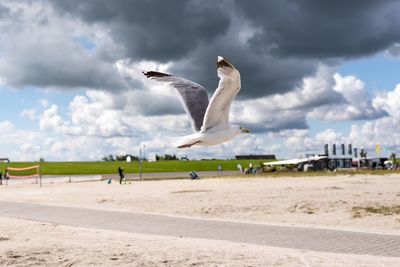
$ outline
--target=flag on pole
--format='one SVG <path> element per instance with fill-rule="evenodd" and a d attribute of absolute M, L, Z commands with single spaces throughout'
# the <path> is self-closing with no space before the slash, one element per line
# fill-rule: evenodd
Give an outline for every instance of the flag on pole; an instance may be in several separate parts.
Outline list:
<path fill-rule="evenodd" d="M 376 153 L 379 154 L 380 154 L 381 149 L 380 144 L 376 144 Z"/>

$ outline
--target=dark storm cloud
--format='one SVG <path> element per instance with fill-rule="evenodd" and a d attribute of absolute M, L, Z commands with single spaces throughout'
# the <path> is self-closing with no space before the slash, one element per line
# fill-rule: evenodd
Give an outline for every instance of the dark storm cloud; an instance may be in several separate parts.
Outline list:
<path fill-rule="evenodd" d="M 237 97 L 239 99 L 246 99 L 256 97 L 265 96 L 277 93 L 284 93 L 293 89 L 294 85 L 299 85 L 305 75 L 310 75 L 314 73 L 316 66 L 315 61 L 303 60 L 298 60 L 294 58 L 287 58 L 280 59 L 267 55 L 252 53 L 252 51 L 239 46 L 235 42 L 230 43 L 229 37 L 221 37 L 217 44 L 210 47 L 205 47 L 194 52 L 187 58 L 174 66 L 171 71 L 184 77 L 188 78 L 201 84 L 212 94 L 218 84 L 218 78 L 216 74 L 215 63 L 218 55 L 225 57 L 232 62 L 241 73 L 241 82 L 242 88 Z"/>
<path fill-rule="evenodd" d="M 124 106 L 125 109 L 129 109 L 133 107 L 137 111 L 141 114 L 145 116 L 170 115 L 175 115 L 184 113 L 184 109 L 178 98 L 178 95 L 166 96 L 164 95 L 150 94 L 146 91 L 142 90 L 136 90 L 131 98 L 128 98 L 124 100 L 121 100 L 120 106 Z M 176 89 L 170 88 L 171 91 Z"/>
<path fill-rule="evenodd" d="M 235 64 L 242 74 L 242 89 L 237 98 L 243 99 L 263 96 L 290 91 L 301 84 L 303 77 L 314 74 L 319 63 L 330 65 L 335 65 L 346 59 L 365 56 L 384 50 L 400 39 L 400 31 L 395 30 L 400 26 L 400 22 L 397 15 L 399 11 L 399 3 L 392 1 L 380 2 L 374 1 L 251 1 L 234 1 L 235 17 L 232 17 L 231 30 L 228 34 L 219 37 L 211 44 L 204 46 L 190 54 L 188 58 L 181 64 L 174 66 L 173 71 L 185 75 L 206 86 L 212 92 L 217 83 L 215 73 L 210 64 L 210 59 L 214 60 L 217 55 L 226 56 Z M 246 43 L 240 43 L 236 35 L 243 27 L 240 22 L 248 22 L 256 31 Z M 321 99 L 321 103 L 315 101 L 312 106 L 326 105 L 326 99 Z M 332 102 L 342 102 L 343 98 L 339 96 L 328 100 Z"/>
<path fill-rule="evenodd" d="M 117 90 L 125 88 L 133 82 L 137 85 L 137 81 L 132 81 L 119 76 L 113 62 L 107 62 L 102 59 L 97 51 L 90 51 L 74 39 L 73 22 L 62 20 L 55 16 L 48 6 L 42 5 L 42 1 L 29 1 L 20 0 L 7 3 L 7 7 L 0 6 L 0 76 L 5 82 L 6 87 L 22 89 L 28 87 L 49 88 L 66 90 L 80 88 L 91 88 L 110 90 Z"/>
<path fill-rule="evenodd" d="M 290 0 L 268 1 L 256 0 L 252 1 L 226 0 L 221 1 L 181 0 L 162 1 L 158 0 L 67 0 L 43 0 L 39 3 L 48 3 L 52 6 L 44 8 L 40 18 L 36 17 L 22 27 L 23 20 L 13 19 L 9 22 L 15 32 L 1 37 L 10 39 L 9 52 L 0 63 L 0 72 L 10 86 L 22 88 L 31 85 L 47 88 L 93 88 L 114 91 L 130 88 L 141 89 L 141 81 L 122 76 L 115 68 L 115 61 L 128 58 L 132 63 L 148 60 L 171 64 L 169 71 L 173 74 L 187 78 L 204 85 L 212 95 L 218 83 L 215 67 L 216 56 L 223 56 L 232 61 L 242 74 L 242 88 L 237 99 L 248 99 L 286 93 L 301 85 L 304 77 L 315 74 L 319 64 L 334 65 L 351 58 L 366 56 L 391 48 L 388 53 L 396 54 L 397 47 L 393 45 L 400 42 L 399 19 L 400 4 L 396 1 L 355 0 L 351 1 Z M 94 49 L 89 51 L 81 44 L 73 42 L 75 31 L 67 26 L 57 26 L 58 23 L 76 23 L 76 27 L 86 26 L 84 32 L 89 35 L 93 32 L 93 40 Z M 153 115 L 179 112 L 167 106 L 156 105 L 142 111 L 146 115 Z M 268 129 L 306 127 L 304 116 L 287 124 L 281 123 Z M 304 110 L 326 105 L 327 99 L 320 98 L 308 103 Z M 339 96 L 328 99 L 332 103 L 341 103 L 344 99 Z M 19 29 L 38 29 L 37 32 L 19 34 Z M 8 13 L 0 4 L 0 19 Z M 107 36 L 106 41 L 94 37 L 97 33 Z"/>
<path fill-rule="evenodd" d="M 60 51 L 64 44 L 60 43 L 60 47 L 53 47 L 56 49 L 49 49 L 49 47 L 39 47 L 34 44 L 30 45 L 32 50 L 25 49 L 18 45 L 15 48 L 20 50 L 18 54 L 12 55 L 13 64 L 7 66 L 1 65 L 0 68 L 1 73 L 7 78 L 7 84 L 17 88 L 23 88 L 27 86 L 33 86 L 41 88 L 56 88 L 60 89 L 85 88 L 92 88 L 110 90 L 118 90 L 127 87 L 122 79 L 117 78 L 118 74 L 111 64 L 108 64 L 99 60 L 95 57 L 86 56 L 80 49 L 76 49 L 65 46 L 65 50 L 70 51 L 71 55 L 67 57 Z"/>
<path fill-rule="evenodd" d="M 164 1 L 155 0 L 141 1 L 114 1 L 110 0 L 100 1 L 95 0 L 85 1 L 75 0 L 69 1 L 57 0 L 52 2 L 59 11 L 79 16 L 83 20 L 89 23 L 102 23 L 111 29 L 111 34 L 116 42 L 122 43 L 128 56 L 133 59 L 144 59 L 164 62 L 181 58 L 197 47 L 203 45 L 224 34 L 229 27 L 230 19 L 229 14 L 223 11 L 222 5 L 215 3 L 210 4 L 195 0 L 189 1 L 174 0 Z"/>
<path fill-rule="evenodd" d="M 0 19 L 1 19 L 9 14 L 9 9 L 6 7 L 0 4 Z"/>
<path fill-rule="evenodd" d="M 243 99 L 288 91 L 306 75 L 312 74 L 315 69 L 315 60 L 276 57 L 265 52 L 260 53 L 245 43 L 241 43 L 237 35 L 242 26 L 236 19 L 232 1 L 223 1 L 222 4 L 210 3 L 203 1 L 96 1 L 51 1 L 61 13 L 76 16 L 88 23 L 98 23 L 110 28 L 113 39 L 125 48 L 126 56 L 134 60 L 155 60 L 161 62 L 177 62 L 170 71 L 174 74 L 185 77 L 201 84 L 212 94 L 218 83 L 216 75 L 215 64 L 216 57 L 220 55 L 228 58 L 235 64 L 242 74 L 242 87 L 245 88 L 238 97 Z"/>
<path fill-rule="evenodd" d="M 284 112 L 280 112 L 277 114 L 265 119 L 261 124 L 260 122 L 254 123 L 250 123 L 245 121 L 241 122 L 236 122 L 240 125 L 249 129 L 251 133 L 276 132 L 287 129 L 295 129 L 299 130 L 304 129 L 308 129 L 308 125 L 303 111 L 299 111 L 297 112 L 286 112 L 288 114 L 283 114 Z"/>
<path fill-rule="evenodd" d="M 274 1 L 258 1 L 250 5 L 248 2 L 236 0 L 235 2 L 237 11 L 245 16 L 256 27 L 262 29 L 250 41 L 251 47 L 258 51 L 263 51 L 267 44 L 276 44 L 276 49 L 272 52 L 283 57 L 289 56 L 324 59 L 332 57 L 356 57 L 375 53 L 389 46 L 400 39 L 400 33 L 398 29 L 400 22 L 399 16 L 400 6 L 397 1 L 376 1 L 372 0 L 334 1 L 304 0 L 296 1 L 292 0 Z"/>
<path fill-rule="evenodd" d="M 175 74 L 189 78 L 204 85 L 212 93 L 217 83 L 214 65 L 215 58 L 219 55 L 227 57 L 237 66 L 242 75 L 242 90 L 238 98 L 249 98 L 287 92 L 300 83 L 305 76 L 314 74 L 318 63 L 330 64 L 349 58 L 372 54 L 386 48 L 400 40 L 399 21 L 398 17 L 399 5 L 394 1 L 326 1 L 310 0 L 296 1 L 292 0 L 272 1 L 223 1 L 218 3 L 198 0 L 186 1 L 175 0 L 171 1 L 113 1 L 109 0 L 69 1 L 56 0 L 51 2 L 60 13 L 78 17 L 86 23 L 102 25 L 108 29 L 113 39 L 124 48 L 125 55 L 134 61 L 143 60 L 153 60 L 161 62 L 178 62 L 171 71 Z M 240 40 L 239 33 L 244 33 L 247 23 L 254 32 L 247 40 Z"/>

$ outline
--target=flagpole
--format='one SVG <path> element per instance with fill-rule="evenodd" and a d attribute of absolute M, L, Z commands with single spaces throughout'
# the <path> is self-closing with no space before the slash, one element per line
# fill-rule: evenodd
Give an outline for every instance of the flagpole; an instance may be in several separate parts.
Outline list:
<path fill-rule="evenodd" d="M 141 146 L 140 144 L 139 159 L 139 167 L 140 177 L 140 181 L 142 181 L 142 153 Z"/>

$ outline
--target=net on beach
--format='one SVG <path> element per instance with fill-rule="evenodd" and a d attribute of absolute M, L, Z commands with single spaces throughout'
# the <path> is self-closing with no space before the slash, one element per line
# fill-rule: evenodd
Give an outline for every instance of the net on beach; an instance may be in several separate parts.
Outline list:
<path fill-rule="evenodd" d="M 33 165 L 35 166 L 21 167 L 20 168 L 14 167 L 6 167 L 5 174 L 5 179 L 28 179 L 35 178 L 37 183 L 39 182 L 41 187 L 41 182 L 40 165 Z"/>

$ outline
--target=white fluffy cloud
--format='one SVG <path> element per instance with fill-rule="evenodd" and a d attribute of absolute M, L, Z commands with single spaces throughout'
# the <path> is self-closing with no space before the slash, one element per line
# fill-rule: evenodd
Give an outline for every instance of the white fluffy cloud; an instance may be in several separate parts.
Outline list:
<path fill-rule="evenodd" d="M 330 121 L 361 120 L 359 119 L 374 119 L 385 116 L 386 112 L 375 105 L 372 105 L 372 98 L 368 93 L 363 82 L 354 76 L 342 76 L 336 72 L 333 76 L 335 82 L 331 84 L 330 90 L 340 95 L 345 100 L 339 103 L 329 102 L 325 105 L 319 106 L 313 109 L 308 115 L 311 118 Z"/>
<path fill-rule="evenodd" d="M 400 121 L 391 117 L 385 117 L 372 121 L 368 121 L 359 125 L 355 124 L 352 125 L 349 133 L 345 135 L 341 132 L 330 129 L 324 131 L 316 134 L 314 136 L 310 135 L 308 130 L 300 134 L 296 134 L 286 139 L 286 145 L 299 153 L 304 152 L 323 153 L 323 144 L 353 144 L 353 146 L 364 147 L 370 154 L 374 154 L 376 144 L 380 144 L 386 154 L 381 154 L 384 156 L 388 156 L 392 152 L 400 153 Z"/>
<path fill-rule="evenodd" d="M 360 112 L 369 113 L 376 113 L 384 111 L 390 114 L 398 114 L 395 100 L 399 93 L 400 89 L 378 95 L 374 100 L 367 94 L 364 83 L 353 76 L 342 77 L 331 68 L 321 65 L 316 74 L 303 80 L 303 84 L 295 90 L 286 94 L 260 98 L 256 100 L 235 101 L 232 111 L 232 120 L 252 129 L 256 134 L 240 137 L 219 146 L 202 149 L 177 150 L 169 145 L 169 138 L 190 133 L 189 121 L 184 113 L 174 90 L 159 83 L 152 82 L 146 83 L 145 89 L 124 91 L 119 94 L 96 90 L 87 90 L 84 95 L 78 95 L 71 101 L 65 114 L 61 115 L 57 106 L 53 105 L 44 111 L 40 118 L 40 129 L 44 132 L 64 135 L 68 142 L 56 141 L 50 146 L 53 156 L 67 154 L 72 158 L 80 156 L 74 152 L 83 144 L 92 148 L 94 152 L 89 154 L 90 149 L 84 154 L 91 158 L 112 153 L 137 153 L 141 144 L 146 144 L 148 153 L 174 153 L 197 158 L 218 156 L 223 157 L 231 157 L 236 154 L 256 153 L 261 154 L 280 153 L 287 148 L 297 153 L 310 152 L 320 153 L 324 143 L 356 143 L 370 146 L 379 139 L 378 136 L 371 138 L 370 132 L 380 132 L 374 127 L 380 127 L 393 121 L 394 117 L 384 117 L 373 122 L 353 126 L 349 135 L 345 135 L 332 129 L 328 129 L 311 136 L 306 124 L 307 116 L 323 120 L 354 119 L 358 117 Z M 119 66 L 123 72 L 137 75 L 139 67 L 124 63 Z M 333 119 L 328 111 L 321 116 L 316 116 L 324 108 L 333 109 L 332 114 L 337 113 Z M 153 104 L 158 106 L 158 112 L 148 113 Z M 265 134 L 265 130 L 274 130 L 275 134 L 269 135 Z M 351 109 L 358 110 L 352 118 Z M 341 107 L 340 113 L 334 106 Z M 333 99 L 337 104 L 329 103 Z M 361 98 L 368 101 L 357 101 Z M 282 143 L 275 142 L 282 139 Z"/>
<path fill-rule="evenodd" d="M 15 127 L 11 122 L 7 121 L 2 121 L 4 122 L 0 122 L 0 130 L 2 134 L 6 134 L 13 133 L 15 131 Z"/>
<path fill-rule="evenodd" d="M 36 117 L 36 110 L 34 109 L 23 109 L 20 114 L 20 116 L 25 117 L 31 120 L 34 120 Z"/>
<path fill-rule="evenodd" d="M 342 96 L 346 101 L 342 101 L 342 103 L 330 103 L 314 108 L 309 114 L 310 118 L 333 121 L 340 121 L 354 119 L 362 115 L 362 110 L 355 106 L 354 99 L 352 93 L 357 91 L 362 92 L 364 86 L 362 82 L 357 80 L 352 77 L 347 77 L 343 79 L 337 72 L 334 76 L 334 82 L 331 86 L 331 90 L 336 92 Z M 366 97 L 365 101 L 370 101 Z M 356 104 L 359 102 L 357 100 Z"/>
<path fill-rule="evenodd" d="M 318 149 L 326 142 L 343 142 L 349 140 L 371 144 L 383 137 L 394 146 L 398 143 L 398 132 L 400 88 L 371 97 L 363 82 L 354 76 L 343 76 L 335 72 L 332 61 L 369 55 L 381 51 L 382 47 L 390 47 L 387 53 L 397 57 L 399 53 L 397 20 L 380 20 L 396 13 L 396 4 L 350 5 L 348 15 L 337 14 L 336 9 L 299 4 L 300 9 L 288 9 L 287 2 L 271 6 L 260 1 L 252 5 L 232 1 L 225 5 L 211 5 L 198 1 L 187 1 L 183 16 L 186 27 L 171 9 L 160 13 L 164 5 L 171 7 L 182 3 L 154 3 L 150 0 L 144 4 L 126 1 L 122 4 L 111 0 L 105 2 L 2 0 L 0 6 L 0 83 L 0 90 L 37 88 L 49 92 L 56 90 L 80 90 L 68 105 L 50 96 L 54 103 L 44 98 L 39 100 L 40 108 L 23 110 L 17 113 L 38 123 L 38 131 L 25 131 L 8 121 L 0 122 L 0 129 L 7 143 L 7 150 L 15 156 L 36 158 L 40 155 L 56 159 L 97 159 L 106 154 L 137 152 L 140 144 L 145 144 L 150 152 L 185 153 L 198 157 L 228 157 L 235 154 L 254 153 L 273 153 L 286 147 L 298 151 Z M 180 136 L 190 132 L 189 122 L 172 88 L 144 79 L 141 70 L 172 71 L 215 89 L 217 80 L 211 61 L 219 54 L 232 59 L 241 71 L 243 88 L 233 106 L 231 116 L 234 123 L 250 128 L 254 134 L 240 137 L 219 146 L 202 149 L 177 150 L 168 146 L 167 137 Z M 354 121 L 349 135 L 333 129 L 311 134 L 308 123 L 311 119 L 315 121 L 333 122 Z M 334 36 L 320 24 L 310 24 L 308 17 L 329 15 L 335 20 Z M 360 20 L 368 24 L 377 31 L 359 31 Z M 373 45 L 360 41 L 366 38 L 377 40 Z M 282 31 L 282 20 L 290 24 L 287 31 Z M 170 28 L 177 29 L 176 34 L 165 34 Z M 281 11 L 270 16 L 264 15 L 272 10 Z M 342 27 L 353 30 L 350 35 Z M 288 14 L 295 19 L 287 21 Z"/>
<path fill-rule="evenodd" d="M 250 128 L 254 127 L 256 131 L 279 131 L 289 129 L 308 129 L 307 118 L 310 118 L 325 121 L 339 121 L 369 119 L 376 119 L 387 115 L 387 110 L 377 103 L 372 104 L 372 98 L 368 93 L 363 82 L 353 76 L 341 76 L 331 67 L 320 65 L 315 75 L 304 78 L 302 84 L 293 91 L 283 94 L 279 94 L 235 103 L 233 110 L 233 119 L 245 125 L 248 124 Z"/>
<path fill-rule="evenodd" d="M 44 111 L 40 119 L 39 126 L 40 124 L 40 129 L 46 131 L 53 131 L 57 133 L 64 133 L 65 131 L 66 123 L 61 117 L 58 113 L 58 106 L 53 104 L 50 108 Z"/>
<path fill-rule="evenodd" d="M 298 155 L 303 155 L 307 153 L 322 153 L 324 144 L 335 144 L 347 143 L 347 139 L 342 133 L 334 131 L 333 129 L 327 129 L 323 131 L 316 133 L 313 137 L 308 130 L 291 130 L 283 131 L 277 135 L 280 135 L 284 140 L 285 146 L 293 151 Z"/>
<path fill-rule="evenodd" d="M 83 95 L 76 95 L 68 105 L 68 109 L 63 115 L 57 105 L 52 105 L 41 114 L 39 122 L 42 135 L 49 134 L 55 136 L 46 144 L 50 151 L 49 158 L 60 158 L 77 159 L 82 158 L 99 160 L 102 156 L 109 154 L 128 153 L 138 154 L 140 145 L 146 145 L 147 153 L 173 153 L 181 156 L 186 155 L 193 158 L 225 157 L 231 157 L 236 154 L 260 153 L 258 154 L 273 153 L 279 149 L 278 145 L 271 146 L 260 136 L 254 135 L 242 136 L 230 142 L 218 146 L 205 148 L 200 150 L 196 148 L 181 150 L 175 148 L 170 145 L 170 138 L 187 134 L 191 132 L 189 121 L 181 106 L 174 90 L 163 87 L 152 87 L 147 90 L 132 90 L 117 94 L 103 91 L 89 90 Z M 171 105 L 181 113 L 173 115 L 158 113 L 153 115 L 145 114 L 146 103 L 161 95 L 160 99 L 154 101 L 160 105 Z M 137 100 L 138 96 L 143 97 Z"/>
<path fill-rule="evenodd" d="M 19 130 L 13 123 L 7 121 L 2 121 L 0 124 L 0 130 L 1 134 L 0 145 L 3 148 L 0 152 L 0 157 L 5 158 L 15 159 L 22 160 L 32 160 L 39 159 L 41 143 L 43 143 L 46 138 L 39 133 L 34 131 Z"/>
<path fill-rule="evenodd" d="M 321 132 L 311 135 L 309 130 L 290 130 L 282 131 L 276 134 L 282 138 L 286 147 L 286 149 L 291 150 L 296 154 L 315 153 L 323 153 L 323 145 L 326 144 L 352 144 L 357 147 L 363 147 L 371 154 L 375 154 L 375 145 L 380 144 L 385 150 L 383 156 L 388 156 L 392 152 L 400 153 L 400 122 L 398 119 L 389 116 L 375 120 L 351 125 L 350 130 L 348 134 L 343 134 L 341 131 L 332 129 L 327 129 Z"/>
<path fill-rule="evenodd" d="M 135 103 L 138 92 L 144 97 L 152 97 L 152 90 L 142 91 L 133 90 L 118 94 L 101 91 L 89 90 L 83 95 L 77 95 L 70 103 L 66 112 L 60 112 L 60 107 L 51 104 L 39 117 L 40 132 L 26 131 L 19 130 L 9 121 L 0 122 L 0 129 L 7 140 L 8 145 L 13 145 L 13 152 L 5 156 L 11 155 L 19 159 L 42 157 L 46 159 L 73 160 L 98 160 L 105 155 L 112 154 L 138 153 L 140 145 L 146 145 L 146 154 L 163 153 L 172 153 L 182 156 L 186 155 L 190 158 L 231 157 L 238 154 L 278 154 L 278 156 L 294 156 L 283 151 L 291 151 L 296 154 L 300 154 L 312 152 L 321 153 L 325 143 L 331 144 L 350 143 L 372 149 L 376 143 L 381 143 L 394 152 L 400 144 L 400 125 L 398 115 L 399 105 L 397 99 L 400 90 L 398 85 L 394 90 L 377 95 L 371 102 L 375 108 L 384 110 L 390 115 L 378 119 L 362 123 L 354 124 L 348 134 L 332 129 L 327 129 L 311 135 L 309 129 L 283 129 L 267 134 L 261 132 L 250 135 L 240 136 L 230 142 L 217 146 L 199 149 L 195 148 L 180 150 L 169 145 L 169 138 L 186 134 L 190 132 L 189 122 L 185 114 L 167 115 L 142 115 Z M 274 111 L 283 103 L 269 102 L 264 98 L 256 101 L 251 105 L 245 105 L 246 101 L 236 101 L 233 114 L 235 120 L 243 120 L 246 127 L 246 122 L 256 125 L 262 123 L 271 125 L 276 119 L 281 123 L 287 115 L 287 121 L 294 120 L 294 110 L 288 109 L 287 113 Z M 305 117 L 307 113 L 303 112 L 299 118 Z M 293 101 L 293 106 L 299 105 L 297 101 Z M 285 103 L 286 108 L 290 107 L 290 103 Z M 279 96 L 272 96 L 277 100 Z M 178 101 L 174 105 L 181 105 Z M 386 140 L 384 145 L 381 140 Z"/>
<path fill-rule="evenodd" d="M 39 99 L 38 102 L 42 107 L 47 108 L 49 105 L 49 100 L 47 99 Z"/>
<path fill-rule="evenodd" d="M 396 43 L 394 44 L 390 47 L 390 48 L 386 50 L 386 54 L 392 57 L 399 58 L 400 56 L 400 43 Z"/>
<path fill-rule="evenodd" d="M 346 100 L 335 104 L 328 104 L 313 108 L 308 113 L 304 112 L 308 117 L 325 121 L 341 121 L 354 120 L 362 118 L 370 120 L 355 122 L 350 126 L 349 132 L 345 134 L 340 131 L 329 128 L 320 132 L 311 134 L 309 129 L 292 129 L 282 130 L 274 133 L 271 135 L 282 139 L 286 149 L 294 151 L 296 154 L 313 153 L 323 153 L 323 144 L 347 144 L 352 143 L 354 146 L 363 147 L 373 153 L 376 143 L 386 148 L 386 153 L 396 152 L 400 153 L 400 84 L 395 87 L 393 91 L 381 92 L 373 97 L 368 94 L 366 90 L 365 85 L 362 81 L 353 76 L 342 76 L 334 72 L 330 86 L 319 92 L 329 93 L 329 90 L 334 91 Z M 297 101 L 290 101 L 297 98 L 292 95 L 296 92 L 291 92 L 288 100 L 284 105 L 289 108 Z M 280 110 L 276 106 L 282 105 L 271 102 L 273 106 L 272 110 Z M 304 82 L 302 89 L 297 90 L 299 95 L 306 87 Z M 279 96 L 274 99 L 282 98 L 285 96 Z M 269 116 L 268 112 L 263 115 Z M 314 77 L 314 81 L 319 80 Z M 312 87 L 309 83 L 307 87 Z M 273 113 L 272 117 L 277 117 Z"/>
<path fill-rule="evenodd" d="M 377 95 L 373 101 L 373 106 L 377 108 L 385 110 L 388 114 L 394 118 L 399 119 L 400 119 L 400 85 L 399 83 L 393 91 L 385 92 L 383 92 Z"/>
<path fill-rule="evenodd" d="M 400 122 L 398 119 L 391 117 L 387 117 L 374 121 L 370 121 L 363 124 L 359 126 L 355 125 L 352 126 L 351 131 L 349 135 L 349 140 L 357 140 L 359 144 L 362 144 L 367 147 L 372 148 L 378 143 L 386 146 L 390 148 L 395 151 L 400 151 Z"/>

